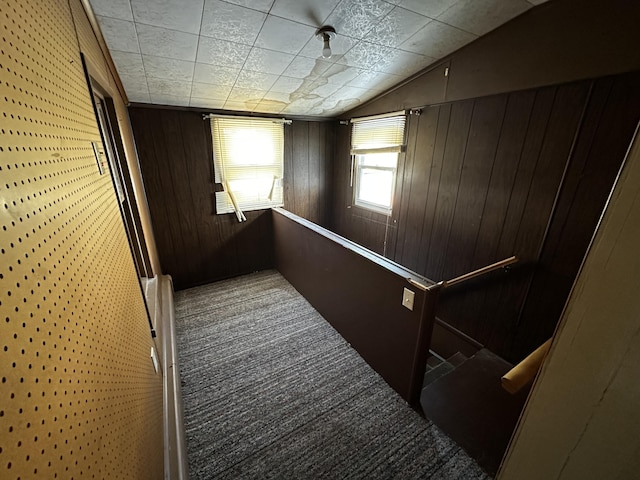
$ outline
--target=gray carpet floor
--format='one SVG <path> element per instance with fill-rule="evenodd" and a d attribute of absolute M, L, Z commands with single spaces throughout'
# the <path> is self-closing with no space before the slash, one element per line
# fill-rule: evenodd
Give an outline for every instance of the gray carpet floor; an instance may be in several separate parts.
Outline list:
<path fill-rule="evenodd" d="M 412 410 L 277 271 L 265 271 L 176 293 L 176 321 L 190 476 L 194 479 L 490 479 L 470 457 L 432 424 Z"/>

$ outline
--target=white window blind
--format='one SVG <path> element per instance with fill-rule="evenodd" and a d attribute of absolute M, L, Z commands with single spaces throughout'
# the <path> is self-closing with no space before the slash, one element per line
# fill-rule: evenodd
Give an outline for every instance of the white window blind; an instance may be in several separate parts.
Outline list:
<path fill-rule="evenodd" d="M 371 153 L 398 152 L 402 150 L 404 142 L 404 132 L 406 116 L 404 114 L 371 119 L 360 119 L 352 120 L 352 143 L 351 154 L 355 155 Z"/>
<path fill-rule="evenodd" d="M 266 119 L 253 119 L 228 117 L 222 118 L 215 117 L 210 119 L 214 148 L 214 159 L 215 181 L 223 185 L 224 191 L 216 192 L 216 213 L 236 213 L 239 221 L 245 220 L 243 211 L 262 209 L 283 206 L 283 191 L 282 184 L 283 172 L 284 126 L 282 121 Z"/>
<path fill-rule="evenodd" d="M 387 215 L 391 215 L 397 166 L 398 155 L 404 147 L 404 132 L 406 117 L 403 112 L 399 114 L 392 114 L 378 117 L 357 119 L 352 120 L 352 127 L 351 152 L 353 159 L 354 205 Z"/>

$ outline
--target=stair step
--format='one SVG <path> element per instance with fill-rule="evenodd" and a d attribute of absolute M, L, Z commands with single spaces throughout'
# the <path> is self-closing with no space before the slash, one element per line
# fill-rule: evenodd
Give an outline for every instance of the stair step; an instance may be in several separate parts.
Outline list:
<path fill-rule="evenodd" d="M 451 364 L 455 367 L 459 366 L 467 360 L 469 358 L 461 352 L 457 352 L 457 353 L 453 355 L 449 358 L 448 357 L 447 362 Z"/>
<path fill-rule="evenodd" d="M 441 376 L 422 390 L 420 403 L 424 414 L 428 418 L 478 462 L 490 475 L 495 475 L 528 394 L 528 389 L 512 396 L 502 389 L 500 379 L 512 366 L 507 362 L 486 349 L 482 349 L 454 369 L 451 373 Z M 445 364 L 450 364 L 451 358 Z"/>
<path fill-rule="evenodd" d="M 427 371 L 424 376 L 423 381 L 423 389 L 430 384 L 438 379 L 454 370 L 455 366 L 445 361 Z"/>
<path fill-rule="evenodd" d="M 432 355 L 430 355 L 427 360 L 427 367 L 431 369 L 432 369 L 443 363 L 445 360 L 438 356 Z"/>

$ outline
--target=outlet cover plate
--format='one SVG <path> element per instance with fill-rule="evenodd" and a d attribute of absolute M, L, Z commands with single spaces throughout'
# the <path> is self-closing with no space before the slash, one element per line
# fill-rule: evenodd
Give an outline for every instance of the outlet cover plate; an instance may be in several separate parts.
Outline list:
<path fill-rule="evenodd" d="M 405 287 L 403 292 L 403 296 L 402 305 L 412 311 L 413 311 L 415 292 L 414 292 L 410 290 Z"/>

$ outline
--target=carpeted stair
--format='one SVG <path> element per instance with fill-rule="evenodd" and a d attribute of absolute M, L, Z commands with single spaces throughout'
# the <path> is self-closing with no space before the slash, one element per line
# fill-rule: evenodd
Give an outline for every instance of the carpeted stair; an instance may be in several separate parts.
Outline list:
<path fill-rule="evenodd" d="M 482 349 L 469 358 L 458 352 L 446 360 L 432 352 L 427 363 L 420 403 L 425 416 L 437 425 L 479 463 L 490 475 L 495 475 L 497 471 L 528 394 L 526 390 L 516 395 L 511 395 L 502 389 L 500 380 L 503 374 L 511 369 L 512 365 L 486 349 Z"/>

